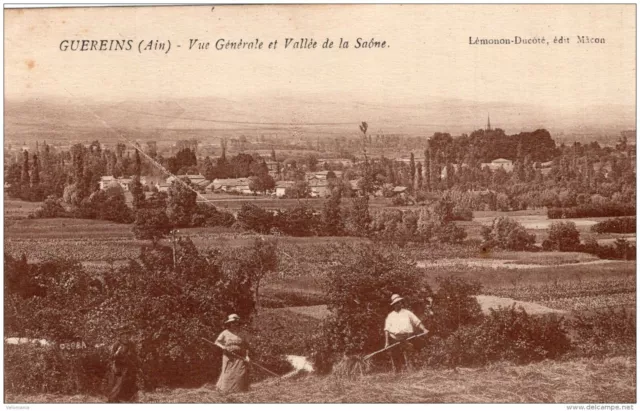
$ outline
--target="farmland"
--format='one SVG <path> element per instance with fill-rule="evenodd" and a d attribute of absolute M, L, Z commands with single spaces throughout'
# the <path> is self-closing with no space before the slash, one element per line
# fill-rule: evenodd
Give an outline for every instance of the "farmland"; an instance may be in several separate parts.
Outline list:
<path fill-rule="evenodd" d="M 486 293 L 539 303 L 563 310 L 579 309 L 588 306 L 633 305 L 635 301 L 635 262 L 599 260 L 592 255 L 581 253 L 535 252 L 502 252 L 481 253 L 472 250 L 441 247 L 418 248 L 399 250 L 425 268 L 425 276 L 432 285 L 438 276 L 454 275 L 480 281 Z M 59 256 L 72 257 L 81 261 L 92 270 L 106 269 L 111 263 L 138 257 L 140 247 L 150 243 L 135 239 L 128 225 L 95 220 L 69 219 L 13 219 L 8 216 L 24 214 L 24 210 L 34 210 L 33 203 L 9 200 L 5 202 L 5 252 L 18 256 L 24 253 L 29 261 L 40 261 Z M 345 237 L 277 237 L 280 247 L 281 268 L 277 274 L 269 278 L 264 290 L 272 296 L 276 305 L 284 304 L 281 297 L 287 300 L 297 296 L 298 305 L 318 303 L 320 293 L 318 267 L 324 266 L 330 256 L 329 245 L 355 243 L 369 240 Z M 180 229 L 179 236 L 188 236 L 200 250 L 249 245 L 256 234 L 217 227 Z M 529 224 L 529 231 L 537 234 L 539 240 L 547 235 L 547 230 L 541 227 L 549 221 L 540 209 L 527 212 L 476 212 L 473 221 L 458 223 L 469 232 L 469 238 L 480 238 L 480 229 L 483 224 L 489 224 L 495 216 L 507 215 Z M 587 235 L 589 223 L 576 224 L 581 234 Z M 263 200 L 277 205 L 286 200 Z M 321 198 L 305 201 L 322 203 Z M 599 293 L 604 296 L 594 299 Z M 615 288 L 610 285 L 617 281 Z"/>
<path fill-rule="evenodd" d="M 345 380 L 335 377 L 310 377 L 274 384 L 272 380 L 255 385 L 250 393 L 223 395 L 217 392 L 211 384 L 195 389 L 160 390 L 140 394 L 139 402 L 150 403 L 316 403 L 322 402 L 349 403 L 378 403 L 387 402 L 448 404 L 453 403 L 604 403 L 633 403 L 636 399 L 636 388 L 635 383 L 636 361 L 622 356 L 598 360 L 587 360 L 583 359 L 559 362 L 548 361 L 524 366 L 498 364 L 479 369 L 467 368 L 452 370 L 424 370 L 399 376 L 383 373 L 352 380 Z M 102 402 L 103 398 L 84 395 L 67 396 L 51 394 L 37 396 L 7 395 L 4 399 L 10 403 L 93 403 Z"/>
<path fill-rule="evenodd" d="M 221 397 L 210 384 L 195 388 L 164 389 L 140 393 L 140 401 L 149 403 L 162 402 L 279 402 L 354 401 L 381 402 L 396 401 L 449 403 L 454 402 L 502 402 L 633 401 L 635 394 L 635 363 L 630 357 L 617 356 L 604 358 L 571 358 L 519 366 L 500 363 L 478 368 L 420 370 L 399 376 L 378 373 L 353 380 L 330 377 L 311 376 L 273 386 L 268 380 L 258 383 L 250 393 Z M 390 245 L 388 249 L 404 259 L 415 261 L 427 283 L 436 290 L 439 278 L 451 276 L 478 281 L 483 287 L 477 299 L 485 314 L 498 307 L 516 303 L 534 315 L 556 312 L 569 315 L 612 308 L 635 310 L 636 294 L 635 261 L 601 260 L 592 255 L 578 252 L 546 252 L 482 251 L 473 243 L 460 245 L 432 244 L 402 248 Z M 258 237 L 277 238 L 279 266 L 276 272 L 268 275 L 262 282 L 260 304 L 252 325 L 279 343 L 280 354 L 307 355 L 301 350 L 308 334 L 317 329 L 328 314 L 326 297 L 322 285 L 328 271 L 336 258 L 342 258 L 344 249 L 355 243 L 373 243 L 367 239 L 352 237 L 307 237 L 261 236 L 231 228 L 181 228 L 178 236 L 189 236 L 198 249 L 230 248 L 250 245 Z M 51 219 L 5 218 L 5 252 L 17 256 L 24 253 L 29 261 L 41 261 L 60 256 L 80 259 L 88 273 L 107 273 L 113 265 L 119 266 L 127 259 L 138 259 L 140 247 L 150 242 L 134 239 L 129 225 L 93 220 L 55 218 Z M 16 402 L 101 402 L 102 398 L 89 395 L 64 396 L 52 394 L 27 396 L 7 393 L 6 400 Z M 472 238 L 480 238 L 480 227 L 501 213 L 477 213 L 473 221 L 461 222 Z M 506 215 L 530 222 L 547 220 L 542 213 L 513 212 Z M 543 238 L 547 235 L 547 226 L 533 225 L 527 230 Z M 20 202 L 5 202 L 5 213 L 21 206 Z M 485 381 L 501 381 L 495 387 L 487 391 Z M 616 379 L 603 380 L 610 370 L 616 370 Z M 587 234 L 589 224 L 577 225 L 582 234 Z M 402 387 L 410 380 L 414 389 L 408 392 Z"/>

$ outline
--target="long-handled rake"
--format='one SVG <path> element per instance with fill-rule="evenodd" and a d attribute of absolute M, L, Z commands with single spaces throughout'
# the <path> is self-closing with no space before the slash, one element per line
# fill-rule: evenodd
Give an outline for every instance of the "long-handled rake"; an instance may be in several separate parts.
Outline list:
<path fill-rule="evenodd" d="M 369 354 L 363 357 L 363 360 L 368 360 L 374 356 L 386 351 L 387 351 L 399 345 L 407 342 L 413 339 L 425 336 L 429 333 L 425 332 L 424 333 L 418 334 L 401 341 L 399 341 L 386 347 L 382 349 Z"/>
<path fill-rule="evenodd" d="M 248 362 L 249 364 L 254 366 L 259 369 L 269 374 L 278 378 L 281 378 L 282 376 L 268 369 L 255 361 L 254 362 L 253 360 Z M 244 361 L 246 361 L 244 357 L 241 356 L 230 351 L 225 352 L 229 354 Z M 203 337 L 201 337 L 202 339 L 210 344 L 219 348 L 215 343 Z"/>

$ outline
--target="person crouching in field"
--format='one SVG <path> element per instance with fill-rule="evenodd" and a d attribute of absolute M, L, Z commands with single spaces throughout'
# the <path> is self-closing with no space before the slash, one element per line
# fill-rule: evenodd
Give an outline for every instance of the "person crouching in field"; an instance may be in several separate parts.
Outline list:
<path fill-rule="evenodd" d="M 414 313 L 404 308 L 404 299 L 395 293 L 391 298 L 391 305 L 393 309 L 388 315 L 385 322 L 385 348 L 393 344 L 401 342 L 414 335 L 420 330 L 424 333 L 428 332 L 426 328 Z M 410 342 L 400 344 L 389 350 L 393 368 L 397 373 L 409 366 L 407 354 L 411 351 L 413 351 L 413 347 Z"/>
<path fill-rule="evenodd" d="M 249 368 L 249 364 L 250 360 L 249 355 L 248 335 L 242 328 L 239 315 L 231 314 L 225 323 L 227 327 L 216 339 L 215 344 L 223 350 L 222 370 L 218 380 L 216 386 L 220 391 L 227 393 L 248 391 L 250 383 Z"/>
<path fill-rule="evenodd" d="M 111 348 L 111 360 L 112 364 L 111 371 L 111 389 L 108 398 L 108 403 L 126 403 L 134 401 L 138 392 L 137 381 L 137 371 L 138 367 L 137 360 L 137 355 L 135 351 L 135 344 L 130 340 L 134 330 L 127 326 L 121 326 L 118 330 L 118 340 Z"/>

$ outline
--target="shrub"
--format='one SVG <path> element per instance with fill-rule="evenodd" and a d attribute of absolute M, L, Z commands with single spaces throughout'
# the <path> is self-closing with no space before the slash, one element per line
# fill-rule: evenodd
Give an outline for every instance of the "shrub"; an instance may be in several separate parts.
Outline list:
<path fill-rule="evenodd" d="M 616 218 L 600 222 L 592 226 L 591 229 L 592 232 L 601 233 L 636 233 L 636 217 L 623 217 L 621 218 Z"/>
<path fill-rule="evenodd" d="M 635 315 L 630 311 L 624 308 L 620 309 L 608 308 L 610 309 L 588 313 L 577 313 L 569 324 L 576 335 L 576 355 L 583 357 L 588 357 L 608 355 L 622 355 L 635 354 L 636 348 L 636 324 Z"/>
<path fill-rule="evenodd" d="M 349 354 L 370 352 L 380 348 L 384 341 L 383 329 L 385 319 L 390 310 L 389 304 L 391 295 L 397 293 L 406 298 L 413 312 L 420 317 L 424 317 L 426 299 L 432 294 L 428 285 L 423 281 L 422 270 L 418 269 L 414 262 L 405 260 L 382 249 L 366 245 L 351 245 L 348 253 L 343 254 L 343 259 L 329 269 L 323 287 L 331 314 L 324 325 L 328 345 L 333 353 L 345 353 Z"/>
<path fill-rule="evenodd" d="M 635 205 L 622 204 L 610 201 L 603 204 L 588 204 L 575 207 L 557 208 L 549 208 L 547 214 L 549 219 L 573 218 L 596 217 L 607 217 L 630 216 L 634 216 L 636 213 L 636 209 Z"/>
<path fill-rule="evenodd" d="M 446 222 L 440 226 L 435 229 L 435 234 L 439 241 L 449 244 L 457 244 L 462 242 L 467 236 L 466 231 L 462 228 L 451 222 Z"/>
<path fill-rule="evenodd" d="M 499 361 L 506 361 L 518 364 L 524 364 L 545 359 L 555 359 L 566 353 L 571 347 L 570 340 L 563 323 L 563 319 L 554 315 L 542 316 L 532 316 L 526 313 L 524 309 L 514 307 L 504 307 L 494 310 L 477 325 L 470 325 L 462 327 L 451 334 L 445 341 L 445 355 L 439 353 L 440 358 L 446 360 L 448 365 L 477 366 Z"/>
<path fill-rule="evenodd" d="M 483 227 L 482 231 L 482 235 L 487 244 L 493 246 L 507 250 L 520 251 L 531 249 L 535 243 L 535 235 L 528 233 L 522 224 L 513 219 L 506 217 L 499 217 L 495 219 L 490 227 Z"/>
<path fill-rule="evenodd" d="M 47 218 L 68 217 L 68 213 L 64 209 L 61 204 L 61 199 L 59 199 L 54 196 L 48 196 L 45 200 L 43 204 L 34 214 L 34 218 Z"/>
<path fill-rule="evenodd" d="M 547 250 L 569 251 L 573 251 L 578 249 L 580 245 L 580 235 L 574 222 L 568 221 L 570 222 L 555 222 L 551 224 L 548 239 L 543 244 L 543 248 Z"/>
<path fill-rule="evenodd" d="M 479 282 L 451 276 L 453 277 L 437 277 L 438 290 L 435 294 L 433 300 L 433 311 L 437 314 L 430 319 L 428 328 L 433 335 L 444 337 L 449 335 L 460 327 L 472 324 L 477 324 L 482 318 L 482 310 L 475 296 L 481 293 L 481 286 Z"/>
<path fill-rule="evenodd" d="M 101 285 L 94 286 L 90 276 L 79 264 L 63 260 L 28 265 L 24 260 L 5 258 L 5 313 L 5 332 L 14 336 L 43 338 L 53 342 L 64 342 L 80 337 L 92 346 L 96 344 L 111 344 L 115 337 L 112 331 L 120 324 L 129 324 L 135 327 L 134 339 L 139 354 L 141 370 L 141 385 L 145 390 L 159 387 L 192 386 L 214 381 L 219 370 L 220 354 L 201 340 L 202 335 L 212 340 L 221 331 L 222 321 L 233 311 L 250 320 L 255 306 L 255 286 L 264 268 L 249 247 L 200 254 L 189 239 L 181 239 L 178 243 L 175 268 L 173 262 L 173 250 L 168 247 L 143 248 L 139 262 L 131 261 L 127 266 L 112 270 Z M 56 386 L 68 393 L 79 393 L 92 388 L 73 382 L 85 378 L 84 362 L 56 365 L 46 376 Z M 22 371 L 6 368 L 7 375 L 17 375 Z M 47 353 L 45 357 L 58 362 L 54 354 Z M 61 379 L 72 381 L 74 385 L 64 385 Z M 20 293 L 31 289 L 29 295 Z M 37 383 L 28 383 L 33 387 L 38 387 Z M 23 283 L 34 287 L 22 287 Z"/>
<path fill-rule="evenodd" d="M 471 208 L 456 205 L 453 209 L 452 215 L 452 219 L 455 221 L 472 221 L 473 219 L 473 212 Z"/>
<path fill-rule="evenodd" d="M 239 212 L 238 211 L 237 220 L 238 224 L 244 229 L 254 231 L 259 233 L 266 234 L 275 226 L 275 219 L 273 213 L 272 213 L 261 208 L 254 204 L 248 203 L 243 203 Z"/>
<path fill-rule="evenodd" d="M 94 395 L 104 395 L 105 391 L 108 371 L 108 353 L 106 348 L 95 348 L 91 347 L 81 350 L 61 350 L 57 347 L 41 347 L 29 344 L 23 345 L 5 345 L 4 354 L 5 368 L 5 389 L 10 392 L 18 394 L 33 394 L 50 393 L 71 395 L 69 394 L 84 393 Z"/>
<path fill-rule="evenodd" d="M 302 204 L 293 208 L 282 211 L 277 214 L 274 219 L 274 224 L 281 232 L 291 236 L 295 236 L 299 237 L 306 236 L 310 236 L 316 234 L 319 228 L 320 223 L 320 219 L 314 215 L 313 209 Z"/>

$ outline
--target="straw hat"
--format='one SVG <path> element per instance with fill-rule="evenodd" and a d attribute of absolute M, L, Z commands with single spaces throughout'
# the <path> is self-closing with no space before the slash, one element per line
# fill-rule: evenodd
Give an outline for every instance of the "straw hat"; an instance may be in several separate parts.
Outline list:
<path fill-rule="evenodd" d="M 390 305 L 392 306 L 399 302 L 404 300 L 405 299 L 401 297 L 397 294 L 393 294 L 391 298 L 391 303 Z"/>
<path fill-rule="evenodd" d="M 227 324 L 233 322 L 238 322 L 240 321 L 240 317 L 236 314 L 232 314 L 230 315 L 229 315 L 227 320 L 226 320 L 224 324 Z"/>

